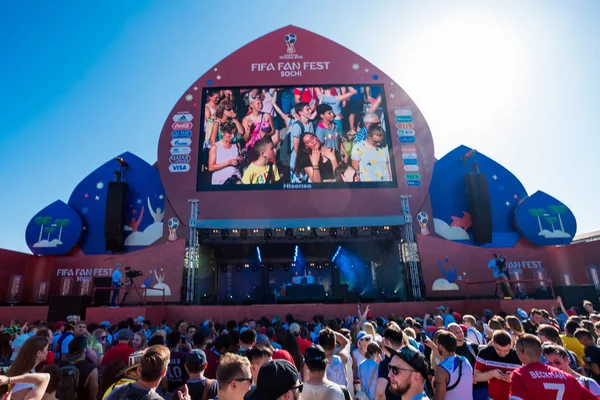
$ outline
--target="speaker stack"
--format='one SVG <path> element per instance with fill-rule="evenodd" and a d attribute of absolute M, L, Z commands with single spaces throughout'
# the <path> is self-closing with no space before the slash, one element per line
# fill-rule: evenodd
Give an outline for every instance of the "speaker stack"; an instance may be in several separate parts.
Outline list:
<path fill-rule="evenodd" d="M 122 252 L 124 249 L 124 235 L 125 213 L 126 196 L 128 187 L 127 183 L 123 182 L 109 182 L 108 187 L 105 215 L 105 243 L 107 251 L 116 252 Z"/>
<path fill-rule="evenodd" d="M 472 173 L 466 175 L 465 179 L 466 185 L 466 189 L 470 207 L 471 221 L 472 222 L 471 229 L 473 233 L 473 241 L 478 245 L 480 245 L 492 242 L 492 236 L 493 228 L 491 204 L 487 182 L 486 175 L 481 173 Z"/>

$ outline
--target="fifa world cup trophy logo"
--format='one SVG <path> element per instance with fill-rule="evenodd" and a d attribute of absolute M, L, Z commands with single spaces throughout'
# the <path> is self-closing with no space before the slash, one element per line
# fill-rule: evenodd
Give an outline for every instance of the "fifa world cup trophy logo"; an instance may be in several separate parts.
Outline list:
<path fill-rule="evenodd" d="M 290 34 L 285 35 L 284 39 L 286 43 L 287 47 L 287 52 L 288 54 L 292 54 L 296 53 L 296 50 L 294 45 L 296 41 L 296 35 L 292 33 L 288 33 Z"/>
<path fill-rule="evenodd" d="M 177 236 L 176 231 L 179 225 L 179 221 L 178 218 L 174 217 L 170 219 L 169 219 L 168 223 L 167 223 L 169 231 L 169 241 L 175 241 L 177 240 Z"/>
<path fill-rule="evenodd" d="M 429 231 L 427 227 L 428 217 L 427 213 L 426 213 L 422 211 L 418 213 L 416 217 L 419 224 L 421 228 L 421 234 L 424 235 L 429 235 Z"/>

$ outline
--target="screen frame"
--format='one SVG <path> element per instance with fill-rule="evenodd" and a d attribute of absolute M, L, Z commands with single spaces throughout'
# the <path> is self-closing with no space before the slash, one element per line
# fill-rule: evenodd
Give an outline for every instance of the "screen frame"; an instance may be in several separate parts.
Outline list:
<path fill-rule="evenodd" d="M 394 157 L 394 146 L 389 117 L 390 113 L 385 96 L 385 84 L 381 83 L 366 84 L 362 83 L 328 84 L 318 84 L 306 86 L 310 88 L 315 87 L 338 87 L 357 86 L 366 87 L 377 86 L 381 89 L 382 99 L 380 107 L 384 109 L 386 140 L 388 144 L 388 151 L 391 167 L 392 180 L 385 182 L 333 182 L 301 183 L 281 182 L 270 184 L 261 184 L 215 185 L 202 183 L 203 172 L 201 170 L 205 157 L 203 149 L 204 142 L 198 139 L 198 166 L 196 170 L 196 192 L 244 192 L 258 190 L 262 191 L 269 190 L 277 191 L 288 190 L 355 189 L 394 188 L 398 188 L 396 168 L 396 161 Z M 299 85 L 255 85 L 249 86 L 203 87 L 200 107 L 200 122 L 198 128 L 198 138 L 204 138 L 204 121 L 207 98 L 209 90 L 228 90 L 276 88 L 281 89 L 296 89 Z"/>

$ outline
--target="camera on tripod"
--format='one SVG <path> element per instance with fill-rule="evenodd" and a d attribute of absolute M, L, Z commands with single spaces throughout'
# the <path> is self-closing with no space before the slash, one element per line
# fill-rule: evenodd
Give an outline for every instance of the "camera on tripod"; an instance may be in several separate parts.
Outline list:
<path fill-rule="evenodd" d="M 136 270 L 130 269 L 132 268 L 128 266 L 126 267 L 125 268 L 125 274 L 127 278 L 132 280 L 137 277 L 142 276 L 143 274 L 140 270 Z"/>

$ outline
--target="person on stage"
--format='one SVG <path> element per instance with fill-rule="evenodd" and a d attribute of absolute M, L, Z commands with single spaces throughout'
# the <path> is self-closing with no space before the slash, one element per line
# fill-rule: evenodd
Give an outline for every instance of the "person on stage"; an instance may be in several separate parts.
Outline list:
<path fill-rule="evenodd" d="M 292 279 L 292 284 L 297 285 L 301 284 L 302 280 L 302 279 L 301 275 L 300 277 L 298 271 L 296 271 L 293 278 Z"/>
<path fill-rule="evenodd" d="M 308 271 L 308 275 L 306 275 L 306 271 L 305 269 L 305 273 L 306 283 L 309 284 L 314 284 L 314 277 L 312 275 L 312 271 Z"/>
<path fill-rule="evenodd" d="M 113 308 L 117 308 L 116 302 L 118 298 L 120 290 L 118 289 L 121 287 L 122 283 L 122 274 L 120 270 L 121 268 L 121 264 L 116 264 L 114 271 L 112 273 L 112 283 L 113 291 L 111 299 L 110 307 Z"/>
<path fill-rule="evenodd" d="M 500 290 L 506 293 L 500 293 L 501 296 L 506 297 L 515 298 L 511 288 L 506 275 L 504 271 L 505 264 L 502 259 L 499 258 L 497 254 L 494 253 L 492 258 L 488 264 L 488 268 L 492 270 L 494 276 L 499 283 L 501 283 Z"/>

